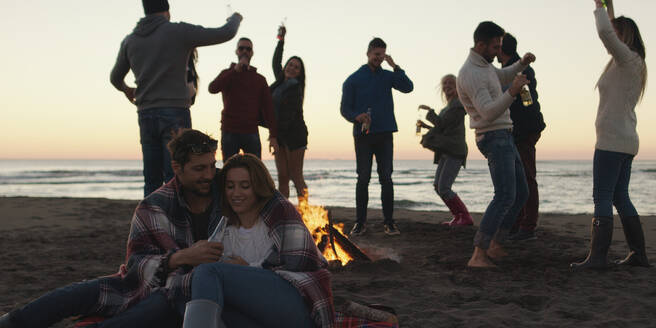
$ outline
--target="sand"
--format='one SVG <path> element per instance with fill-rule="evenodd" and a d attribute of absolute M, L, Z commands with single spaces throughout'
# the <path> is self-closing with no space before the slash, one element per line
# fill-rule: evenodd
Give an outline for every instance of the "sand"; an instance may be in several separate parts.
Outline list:
<path fill-rule="evenodd" d="M 448 217 L 448 213 L 400 210 L 394 212 L 402 235 L 390 237 L 383 234 L 381 210 L 371 210 L 367 234 L 353 240 L 378 261 L 371 263 L 353 263 L 333 272 L 333 289 L 337 304 L 349 299 L 361 303 L 378 303 L 393 307 L 397 312 L 402 327 L 650 327 L 656 322 L 656 276 L 653 268 L 616 268 L 603 272 L 569 272 L 568 264 L 586 257 L 589 240 L 590 216 L 541 214 L 538 240 L 508 245 L 509 258 L 496 262 L 500 268 L 492 270 L 468 269 L 465 265 L 471 253 L 471 243 L 476 227 L 468 227 L 453 229 L 437 224 Z M 0 197 L 0 304 L 0 314 L 22 305 L 45 292 L 70 283 L 116 272 L 125 255 L 125 247 L 131 215 L 137 201 L 97 199 Z M 648 256 L 656 264 L 656 222 L 654 217 L 643 217 Z M 627 250 L 620 224 L 617 218 L 610 254 L 611 258 L 624 256 Z M 345 223 L 349 229 L 355 217 L 354 208 L 331 208 L 336 221 Z M 55 327 L 70 327 L 70 321 L 65 321 Z M 477 224 L 481 214 L 473 214 Z"/>

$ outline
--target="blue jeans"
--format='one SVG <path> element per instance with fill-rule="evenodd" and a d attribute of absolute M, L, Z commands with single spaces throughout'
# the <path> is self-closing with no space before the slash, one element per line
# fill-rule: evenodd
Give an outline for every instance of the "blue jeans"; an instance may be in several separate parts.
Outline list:
<path fill-rule="evenodd" d="M 451 188 L 456 178 L 463 163 L 463 159 L 450 156 L 451 155 L 441 154 L 435 174 L 434 185 L 435 191 L 441 199 L 445 201 L 451 199 L 457 195 Z"/>
<path fill-rule="evenodd" d="M 594 154 L 593 165 L 593 186 L 594 216 L 598 218 L 601 217 L 613 218 L 613 204 L 619 215 L 624 217 L 637 216 L 638 214 L 629 197 L 629 185 L 631 173 L 632 162 L 634 155 L 629 154 L 596 149 Z"/>
<path fill-rule="evenodd" d="M 140 140 L 142 147 L 143 160 L 144 190 L 144 197 L 148 195 L 170 180 L 174 175 L 171 165 L 171 158 L 167 146 L 168 142 L 172 139 L 173 133 L 182 128 L 191 128 L 191 120 L 189 108 L 150 108 L 138 111 L 138 121 L 140 129 Z"/>
<path fill-rule="evenodd" d="M 27 328 L 48 327 L 68 317 L 80 315 L 99 315 L 103 317 L 103 313 L 95 313 L 94 309 L 99 298 L 100 286 L 98 279 L 76 283 L 52 291 L 31 302 L 20 309 L 11 312 L 11 320 L 19 326 Z M 96 327 L 175 327 L 181 318 L 169 304 L 166 296 L 163 292 L 158 291 L 124 311 L 99 323 Z"/>
<path fill-rule="evenodd" d="M 261 158 L 261 145 L 259 133 L 249 134 L 234 133 L 222 131 L 221 136 L 221 149 L 224 162 L 232 156 L 239 153 L 240 149 L 244 151 L 244 153 L 249 153 Z"/>
<path fill-rule="evenodd" d="M 195 268 L 192 279 L 192 300 L 201 299 L 211 300 L 219 305 L 222 311 L 222 319 L 228 327 L 315 327 L 310 315 L 310 310 L 296 288 L 273 271 L 254 267 L 215 262 L 202 264 Z"/>
<path fill-rule="evenodd" d="M 492 181 L 494 188 L 494 196 L 484 214 L 474 241 L 475 246 L 485 249 L 489 248 L 489 243 L 493 239 L 500 243 L 506 238 L 516 219 L 518 214 L 524 205 L 528 197 L 528 187 L 520 156 L 516 147 L 510 130 L 495 130 L 486 132 L 477 137 L 477 145 L 482 154 L 487 158 Z"/>
<path fill-rule="evenodd" d="M 378 176 L 381 187 L 381 199 L 384 219 L 384 223 L 389 224 L 394 223 L 393 216 L 394 191 L 392 178 L 393 166 L 393 136 L 391 132 L 362 135 L 354 137 L 356 160 L 357 183 L 356 184 L 356 219 L 358 223 L 365 223 L 367 218 L 368 196 L 368 189 L 371 176 L 372 161 L 374 154 L 376 159 Z"/>

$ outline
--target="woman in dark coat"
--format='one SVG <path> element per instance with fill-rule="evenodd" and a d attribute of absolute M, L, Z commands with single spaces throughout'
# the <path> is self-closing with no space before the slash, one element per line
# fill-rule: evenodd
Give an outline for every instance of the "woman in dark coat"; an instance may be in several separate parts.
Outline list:
<path fill-rule="evenodd" d="M 419 108 L 428 110 L 426 117 L 435 127 L 421 122 L 422 127 L 430 129 L 422 139 L 422 145 L 435 152 L 434 163 L 438 164 L 434 182 L 435 191 L 447 206 L 453 215 L 453 220 L 442 223 L 451 226 L 473 225 L 473 220 L 465 205 L 458 196 L 451 188 L 459 172 L 461 166 L 464 167 L 468 150 L 465 139 L 464 117 L 466 113 L 458 98 L 456 87 L 456 76 L 449 74 L 442 78 L 441 87 L 443 96 L 448 104 L 437 115 L 433 109 L 426 105 L 420 105 Z"/>
<path fill-rule="evenodd" d="M 274 104 L 274 110 L 278 128 L 278 139 L 279 149 L 275 155 L 275 161 L 278 173 L 278 189 L 285 197 L 289 198 L 289 179 L 293 181 L 296 189 L 297 197 L 307 199 L 307 186 L 303 177 L 303 164 L 305 151 L 307 147 L 307 140 L 308 132 L 303 116 L 303 106 L 305 86 L 305 71 L 303 61 L 297 56 L 290 57 L 283 68 L 281 64 L 286 28 L 281 26 L 278 33 L 279 41 L 274 53 L 272 64 L 276 80 L 270 87 Z"/>

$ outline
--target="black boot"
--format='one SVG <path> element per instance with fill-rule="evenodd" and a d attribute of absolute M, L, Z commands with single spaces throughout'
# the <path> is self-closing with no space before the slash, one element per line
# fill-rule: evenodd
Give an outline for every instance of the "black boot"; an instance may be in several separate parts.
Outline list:
<path fill-rule="evenodd" d="M 595 269 L 605 269 L 610 267 L 610 262 L 606 259 L 612 238 L 613 226 L 613 218 L 603 217 L 592 219 L 590 251 L 587 258 L 583 262 L 573 263 L 569 266 L 572 270 Z"/>
<path fill-rule="evenodd" d="M 10 321 L 10 313 L 7 313 L 0 317 L 0 328 L 17 328 L 17 326 Z"/>
<path fill-rule="evenodd" d="M 629 247 L 630 251 L 625 259 L 616 261 L 616 264 L 621 265 L 628 265 L 635 266 L 650 267 L 647 256 L 646 256 L 644 235 L 639 216 L 632 216 L 630 217 L 621 217 L 621 220 L 626 240 Z"/>

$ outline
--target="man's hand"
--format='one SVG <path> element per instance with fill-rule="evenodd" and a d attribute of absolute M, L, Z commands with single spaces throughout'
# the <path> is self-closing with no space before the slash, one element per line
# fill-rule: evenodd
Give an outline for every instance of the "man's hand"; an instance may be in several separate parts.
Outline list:
<path fill-rule="evenodd" d="M 426 105 L 422 105 L 424 104 L 421 105 L 417 108 L 427 110 L 431 110 L 432 108 Z"/>
<path fill-rule="evenodd" d="M 175 269 L 183 265 L 187 265 L 196 266 L 205 263 L 217 262 L 223 254 L 223 244 L 219 242 L 209 242 L 206 240 L 200 240 L 188 248 L 180 250 L 174 253 L 169 260 L 169 268 Z"/>
<path fill-rule="evenodd" d="M 274 155 L 278 153 L 279 147 L 278 142 L 277 144 L 277 139 L 273 137 L 270 137 L 269 140 L 269 149 L 270 153 Z"/>
<path fill-rule="evenodd" d="M 237 265 L 249 266 L 249 263 L 244 260 L 244 259 L 238 256 L 229 256 L 228 258 L 223 261 L 223 262 Z"/>
<path fill-rule="evenodd" d="M 371 122 L 371 118 L 369 114 L 367 113 L 362 113 L 355 117 L 355 121 L 359 122 L 360 123 L 369 123 Z"/>
<path fill-rule="evenodd" d="M 238 60 L 240 61 L 235 65 L 234 69 L 238 72 L 246 71 L 250 69 L 249 60 L 246 56 L 244 56 Z"/>
<path fill-rule="evenodd" d="M 395 62 L 394 61 L 391 56 L 386 54 L 385 57 L 385 61 L 393 68 L 397 67 L 396 66 Z"/>
<path fill-rule="evenodd" d="M 525 54 L 521 60 L 521 64 L 526 65 L 528 65 L 536 60 L 536 56 L 529 52 Z"/>
<path fill-rule="evenodd" d="M 125 86 L 123 89 L 123 92 L 127 99 L 133 104 L 135 104 L 136 100 L 135 97 L 135 93 L 136 89 L 134 88 L 129 87 Z"/>
<path fill-rule="evenodd" d="M 512 84 L 508 90 L 511 96 L 516 97 L 520 92 L 522 87 L 525 85 L 529 84 L 529 81 L 527 80 L 525 75 L 521 74 L 518 74 L 514 79 L 512 83 Z"/>

